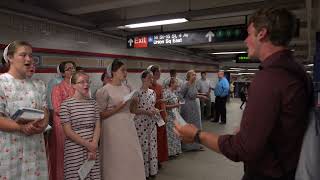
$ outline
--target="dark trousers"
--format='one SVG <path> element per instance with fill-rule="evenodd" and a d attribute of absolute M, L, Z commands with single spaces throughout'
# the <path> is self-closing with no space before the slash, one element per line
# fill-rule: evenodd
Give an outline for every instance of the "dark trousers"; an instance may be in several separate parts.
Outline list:
<path fill-rule="evenodd" d="M 240 107 L 241 110 L 243 106 L 246 102 L 246 101 L 245 99 L 243 102 L 242 100 L 242 103 Z"/>
<path fill-rule="evenodd" d="M 211 113 L 212 113 L 211 110 L 211 101 L 210 96 L 208 100 L 202 100 L 202 99 L 200 100 L 201 116 L 201 120 L 206 120 L 210 119 Z"/>
<path fill-rule="evenodd" d="M 216 110 L 215 117 L 216 118 L 213 120 L 218 122 L 221 115 L 221 121 L 222 123 L 226 123 L 226 108 L 227 96 L 223 97 L 216 96 L 215 101 L 215 106 Z"/>

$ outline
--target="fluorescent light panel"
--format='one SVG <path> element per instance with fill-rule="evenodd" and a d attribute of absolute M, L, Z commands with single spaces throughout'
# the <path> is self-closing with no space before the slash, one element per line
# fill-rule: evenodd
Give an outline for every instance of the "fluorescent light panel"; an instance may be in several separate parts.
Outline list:
<path fill-rule="evenodd" d="M 247 69 L 250 71 L 256 71 L 260 69 L 258 69 Z"/>
<path fill-rule="evenodd" d="M 254 74 L 256 73 L 237 73 L 240 75 L 249 75 Z"/>
<path fill-rule="evenodd" d="M 236 51 L 232 52 L 220 52 L 212 53 L 210 54 L 219 55 L 232 54 L 237 54 L 244 53 L 248 53 L 245 51 Z"/>
<path fill-rule="evenodd" d="M 239 69 L 230 69 L 225 71 L 232 72 L 237 72 L 242 70 Z"/>
<path fill-rule="evenodd" d="M 140 23 L 125 25 L 124 28 L 134 28 L 149 27 L 163 25 L 174 24 L 187 22 L 189 21 L 185 18 L 179 18 L 175 19 L 171 19 L 165 20 L 155 21 Z M 118 27 L 121 28 L 123 28 L 123 26 Z"/>
<path fill-rule="evenodd" d="M 236 70 L 246 70 L 243 68 L 231 68 L 229 69 Z"/>

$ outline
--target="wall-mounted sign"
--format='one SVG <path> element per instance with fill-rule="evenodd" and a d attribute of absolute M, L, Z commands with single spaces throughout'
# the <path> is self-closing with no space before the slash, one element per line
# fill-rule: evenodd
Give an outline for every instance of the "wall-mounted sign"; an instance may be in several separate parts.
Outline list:
<path fill-rule="evenodd" d="M 127 38 L 127 48 L 142 48 L 162 46 L 183 45 L 192 45 L 197 44 L 214 43 L 221 42 L 236 41 L 240 41 L 244 40 L 247 36 L 247 29 L 246 25 L 235 25 L 231 26 L 227 26 L 219 27 L 204 29 L 186 31 L 174 32 L 159 33 L 147 35 L 132 36 Z M 145 40 L 147 37 L 147 45 Z M 140 45 L 136 45 L 137 42 Z"/>
<path fill-rule="evenodd" d="M 257 59 L 251 59 L 249 58 L 247 53 L 240 53 L 242 54 L 237 54 L 236 57 L 236 63 L 259 63 L 259 60 Z"/>

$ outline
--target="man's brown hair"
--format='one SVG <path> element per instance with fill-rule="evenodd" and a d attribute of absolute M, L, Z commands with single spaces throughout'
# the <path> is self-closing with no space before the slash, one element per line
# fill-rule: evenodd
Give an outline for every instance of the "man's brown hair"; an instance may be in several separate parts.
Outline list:
<path fill-rule="evenodd" d="M 254 13 L 252 17 L 249 20 L 249 25 L 252 23 L 257 33 L 261 31 L 263 29 L 261 28 L 266 28 L 268 37 L 272 44 L 278 46 L 287 46 L 290 42 L 292 38 L 294 35 L 296 24 L 296 17 L 290 12 L 287 9 L 283 8 L 263 8 Z"/>

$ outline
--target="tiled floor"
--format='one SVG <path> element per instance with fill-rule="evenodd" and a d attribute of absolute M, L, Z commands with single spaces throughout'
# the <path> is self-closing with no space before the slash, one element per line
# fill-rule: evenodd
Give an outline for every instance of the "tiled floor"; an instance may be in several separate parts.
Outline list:
<path fill-rule="evenodd" d="M 156 180 L 240 180 L 242 176 L 243 172 L 243 168 L 242 163 L 236 163 L 229 160 L 223 156 L 207 149 L 205 151 L 199 152 L 191 152 L 185 153 L 176 159 L 164 163 L 162 168 L 156 178 Z M 222 125 L 206 121 L 203 124 L 204 130 L 214 132 L 220 134 L 232 133 L 239 125 L 242 116 L 242 112 L 239 108 L 240 104 L 240 100 L 236 99 L 232 99 L 227 105 L 227 125 Z"/>

